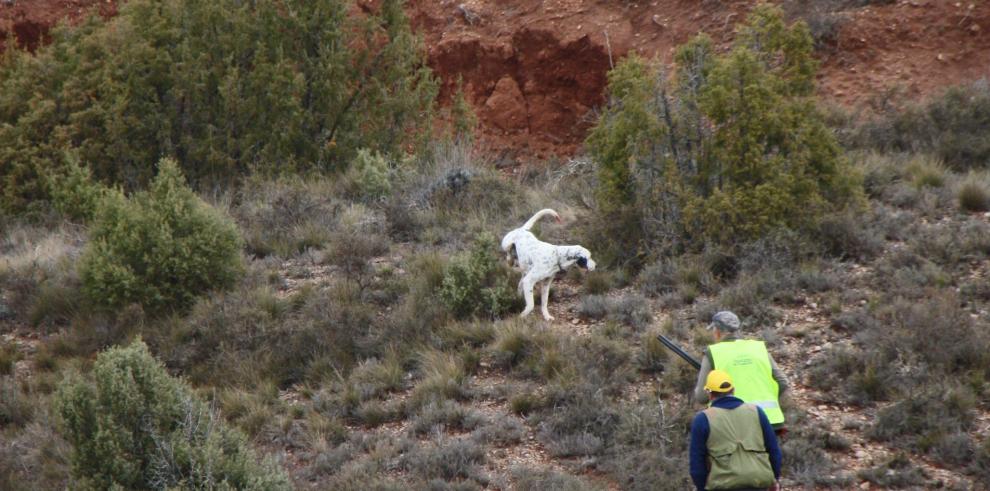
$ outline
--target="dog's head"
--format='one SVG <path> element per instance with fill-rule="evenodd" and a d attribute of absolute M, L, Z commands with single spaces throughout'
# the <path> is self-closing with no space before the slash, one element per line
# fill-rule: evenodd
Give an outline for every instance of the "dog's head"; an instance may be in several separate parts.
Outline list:
<path fill-rule="evenodd" d="M 573 261 L 571 264 L 575 264 L 589 271 L 594 271 L 597 265 L 591 257 L 590 251 L 580 246 L 574 246 L 568 257 Z"/>

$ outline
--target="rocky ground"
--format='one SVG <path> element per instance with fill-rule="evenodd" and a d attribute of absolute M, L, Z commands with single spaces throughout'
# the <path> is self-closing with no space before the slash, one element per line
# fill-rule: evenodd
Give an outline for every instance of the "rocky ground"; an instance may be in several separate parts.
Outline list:
<path fill-rule="evenodd" d="M 807 384 L 805 371 L 833 345 L 850 342 L 849 335 L 833 326 L 823 298 L 808 296 L 797 301 L 798 307 L 779 306 L 782 320 L 770 329 L 777 337 L 770 350 L 792 383 L 792 388 L 784 403 L 805 413 L 809 424 L 822 425 L 838 440 L 849 442 L 843 449 L 829 451 L 829 456 L 838 466 L 837 476 L 851 476 L 859 489 L 880 489 L 855 477 L 858 472 L 880 465 L 903 451 L 868 438 L 866 431 L 882 406 L 864 408 L 835 403 L 830 397 Z M 587 336 L 605 323 L 585 320 L 578 312 L 578 305 L 583 295 L 581 279 L 564 278 L 554 283 L 550 311 L 555 320 L 543 321 L 535 311 L 531 321 L 543 328 L 554 330 L 569 336 Z M 522 464 L 535 468 L 567 472 L 568 462 L 552 457 L 536 438 L 534 428 L 524 425 L 526 433 L 520 444 L 503 448 L 489 448 L 487 471 L 494 475 L 508 475 L 512 466 Z M 492 389 L 507 382 L 506 374 L 482 362 L 482 369 L 471 379 L 471 386 L 477 393 L 489 395 L 474 401 L 471 407 L 490 417 L 520 418 L 512 413 L 504 396 Z M 296 262 L 286 262 L 281 269 L 285 277 L 285 296 L 307 284 L 318 287 L 328 285 L 333 272 L 325 267 L 303 265 Z M 912 454 L 907 456 L 922 472 L 930 482 L 953 488 L 972 488 L 975 484 L 970 477 L 945 468 L 925 457 Z M 852 287 L 869 287 L 872 268 L 854 263 L 840 263 L 834 272 Z M 655 397 L 665 380 L 643 374 L 638 383 L 630 385 L 628 399 L 642 394 Z M 661 325 L 669 316 L 683 314 L 654 304 L 651 311 L 654 325 Z M 990 433 L 990 414 L 980 413 L 974 433 L 982 437 Z M 398 435 L 408 431 L 408 422 L 385 425 L 378 430 Z M 402 263 L 403 252 L 375 261 L 380 265 Z M 658 404 L 670 406 L 683 403 L 685 394 L 658 400 Z M 601 476 L 586 476 L 594 478 L 611 489 L 621 489 L 620 485 Z M 633 287 L 609 291 L 608 296 L 620 297 L 633 292 Z M 783 485 L 788 489 L 806 489 L 784 476 Z M 693 340 L 674 337 L 682 346 L 689 347 Z M 400 399 L 409 395 L 407 391 L 393 396 Z M 981 264 L 980 269 L 990 269 L 990 264 Z M 670 363 L 683 363 L 674 357 Z"/>

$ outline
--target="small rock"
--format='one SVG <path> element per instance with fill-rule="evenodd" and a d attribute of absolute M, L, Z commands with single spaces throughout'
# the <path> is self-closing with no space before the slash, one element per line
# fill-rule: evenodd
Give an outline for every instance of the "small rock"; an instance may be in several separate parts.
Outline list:
<path fill-rule="evenodd" d="M 472 25 L 472 26 L 480 22 L 481 18 L 479 15 L 472 10 L 465 4 L 461 4 L 457 6 L 457 11 L 461 14 L 467 24 Z"/>
<path fill-rule="evenodd" d="M 579 320 L 577 318 L 573 318 L 571 321 L 572 326 L 573 325 L 577 325 L 579 324 Z"/>
<path fill-rule="evenodd" d="M 941 62 L 943 62 L 945 61 L 945 57 L 943 54 L 939 53 L 936 57 L 937 60 Z"/>
<path fill-rule="evenodd" d="M 970 26 L 969 31 L 975 34 L 976 33 L 978 33 L 981 29 L 980 25 L 976 24 L 974 24 Z"/>
<path fill-rule="evenodd" d="M 859 485 L 859 489 L 868 490 L 870 489 L 870 483 L 866 481 L 865 481 Z"/>

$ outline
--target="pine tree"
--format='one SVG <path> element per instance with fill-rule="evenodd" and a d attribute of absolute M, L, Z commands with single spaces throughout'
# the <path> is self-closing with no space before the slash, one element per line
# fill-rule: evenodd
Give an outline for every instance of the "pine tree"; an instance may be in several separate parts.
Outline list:
<path fill-rule="evenodd" d="M 632 232 L 640 252 L 701 247 L 707 243 L 728 244 L 754 239 L 775 228 L 808 229 L 825 212 L 856 201 L 857 183 L 816 106 L 812 86 L 817 65 L 812 56 L 812 41 L 803 22 L 787 26 L 778 7 L 757 6 L 742 27 L 730 53 L 715 55 L 710 38 L 702 34 L 682 46 L 676 54 L 677 67 L 672 76 L 634 56 L 626 59 L 609 74 L 610 104 L 589 136 L 588 147 L 599 168 L 598 206 L 603 214 L 618 214 L 625 223 L 635 223 Z"/>
<path fill-rule="evenodd" d="M 312 170 L 343 171 L 361 147 L 390 156 L 409 150 L 433 129 L 430 119 L 439 86 L 426 66 L 422 41 L 412 32 L 399 0 L 384 0 L 376 12 L 354 16 L 347 0 L 263 0 L 257 1 L 135 0 L 122 4 L 119 15 L 107 21 L 92 19 L 77 27 L 65 26 L 55 30 L 52 43 L 34 55 L 11 53 L 0 72 L 0 182 L 4 182 L 0 207 L 19 208 L 34 200 L 46 198 L 43 175 L 62 164 L 62 154 L 69 149 L 91 168 L 96 179 L 132 190 L 145 186 L 155 175 L 153 164 L 164 154 L 175 158 L 193 185 L 225 183 L 249 172 L 280 174 Z"/>

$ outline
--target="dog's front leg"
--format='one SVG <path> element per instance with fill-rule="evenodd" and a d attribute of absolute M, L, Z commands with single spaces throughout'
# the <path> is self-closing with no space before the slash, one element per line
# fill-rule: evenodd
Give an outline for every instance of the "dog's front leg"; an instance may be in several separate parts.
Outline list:
<path fill-rule="evenodd" d="M 548 304 L 550 288 L 553 279 L 552 275 L 550 278 L 545 281 L 542 287 L 541 298 L 541 303 L 542 313 L 545 320 L 550 321 L 554 320 L 554 317 L 549 314 L 548 308 Z"/>

